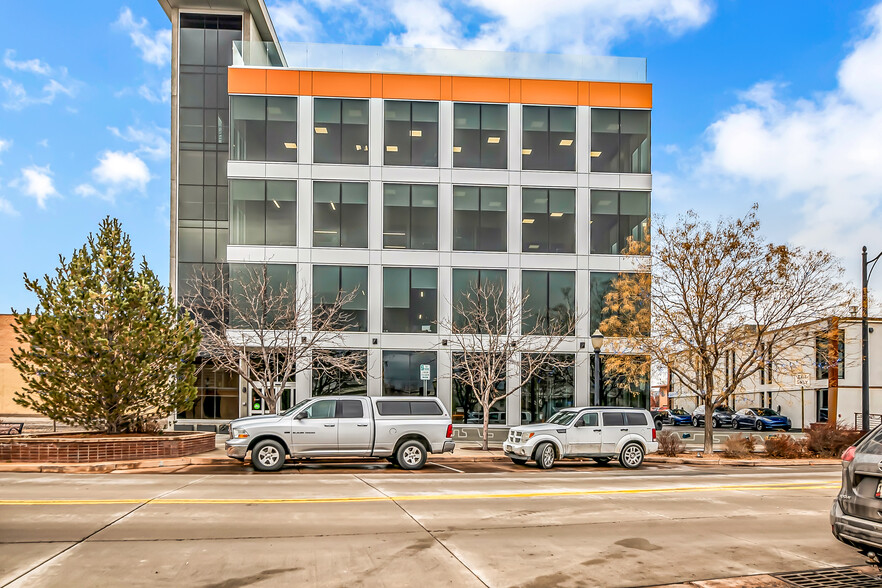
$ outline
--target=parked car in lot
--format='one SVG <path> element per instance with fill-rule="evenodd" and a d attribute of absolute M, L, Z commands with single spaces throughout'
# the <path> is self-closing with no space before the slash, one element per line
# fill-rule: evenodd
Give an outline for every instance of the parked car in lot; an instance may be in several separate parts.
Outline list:
<path fill-rule="evenodd" d="M 226 455 L 241 461 L 251 451 L 251 461 L 256 470 L 273 471 L 281 469 L 287 456 L 294 458 L 340 456 L 385 458 L 404 469 L 420 469 L 425 464 L 428 454 L 454 451 L 451 418 L 441 401 L 433 397 L 380 397 L 339 396 L 332 398 L 313 398 L 303 401 L 281 414 L 247 417 L 230 422 L 230 438 L 225 442 Z"/>
<path fill-rule="evenodd" d="M 753 407 L 740 410 L 734 415 L 732 425 L 734 429 L 749 428 L 761 431 L 768 429 L 781 429 L 787 432 L 791 427 L 791 422 L 789 418 L 780 414 L 771 408 Z"/>
<path fill-rule="evenodd" d="M 840 541 L 855 548 L 878 564 L 882 550 L 882 426 L 878 426 L 845 451 L 842 457 L 842 482 L 840 491 L 831 508 L 830 519 L 833 535 Z"/>
<path fill-rule="evenodd" d="M 691 424 L 691 415 L 683 409 L 677 408 L 673 409 L 664 409 L 659 411 L 653 415 L 656 422 L 656 424 L 676 426 L 685 425 L 687 426 Z M 661 427 L 657 425 L 657 429 L 661 429 Z"/>
<path fill-rule="evenodd" d="M 588 407 L 584 408 L 568 408 L 555 413 L 547 422 L 513 427 L 503 445 L 504 453 L 516 464 L 523 465 L 533 459 L 541 469 L 550 469 L 557 459 L 573 457 L 589 457 L 601 464 L 616 458 L 622 466 L 630 469 L 640 467 L 646 454 L 656 452 L 658 448 L 655 425 L 648 410 L 618 407 Z"/>
<path fill-rule="evenodd" d="M 712 419 L 712 427 L 717 428 L 724 426 L 732 426 L 734 413 L 731 408 L 724 406 L 719 406 L 714 409 Z M 691 419 L 694 427 L 703 427 L 705 422 L 705 405 L 700 405 L 693 410 Z"/>

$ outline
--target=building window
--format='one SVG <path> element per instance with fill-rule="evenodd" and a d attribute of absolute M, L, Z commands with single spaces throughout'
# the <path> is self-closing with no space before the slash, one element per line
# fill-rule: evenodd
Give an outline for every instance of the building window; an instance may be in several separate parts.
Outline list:
<path fill-rule="evenodd" d="M 823 423 L 828 422 L 829 416 L 829 400 L 828 389 L 818 389 L 816 392 L 816 420 Z"/>
<path fill-rule="evenodd" d="M 385 148 L 384 161 L 385 165 L 421 166 L 438 167 L 438 102 L 416 102 L 387 100 L 384 105 L 385 111 Z"/>
<path fill-rule="evenodd" d="M 507 251 L 507 231 L 506 226 L 507 212 L 507 188 L 501 187 L 455 186 L 453 190 L 453 249 L 463 251 Z"/>
<path fill-rule="evenodd" d="M 227 420 L 239 418 L 239 403 L 238 380 L 237 374 L 223 370 L 208 361 L 197 373 L 195 386 L 197 390 L 197 395 L 192 407 L 186 410 L 177 413 L 177 419 L 218 419 Z M 197 365 L 202 361 L 197 359 Z"/>
<path fill-rule="evenodd" d="M 452 422 L 464 424 L 483 424 L 484 410 L 477 398 L 472 386 L 454 377 L 452 381 Z M 502 398 L 491 407 L 488 417 L 489 425 L 505 425 L 507 421 L 506 414 L 506 398 Z M 452 364 L 454 370 L 465 369 L 463 353 L 453 353 Z M 495 383 L 496 395 L 505 395 L 507 382 L 504 378 Z M 477 363 L 483 360 L 474 356 Z"/>
<path fill-rule="evenodd" d="M 649 226 L 650 196 L 648 192 L 623 192 L 599 190 L 592 190 L 591 197 L 590 239 L 591 241 L 591 254 L 626 254 L 629 250 L 629 239 L 639 243 L 646 239 Z"/>
<path fill-rule="evenodd" d="M 383 221 L 383 247 L 389 249 L 417 249 L 436 250 L 438 245 L 438 186 L 432 185 L 384 184 Z"/>
<path fill-rule="evenodd" d="M 365 375 L 367 371 L 367 350 L 322 350 L 314 352 L 312 366 L 312 396 L 347 395 L 367 395 L 366 379 L 353 376 L 351 372 L 340 369 L 335 363 L 335 359 L 344 358 L 349 362 L 355 363 Z"/>
<path fill-rule="evenodd" d="M 837 379 L 844 379 L 845 375 L 845 364 L 844 360 L 845 352 L 845 337 L 844 330 L 839 329 L 833 334 L 838 344 L 835 357 L 827 334 L 818 335 L 816 338 L 816 379 L 820 380 L 829 378 L 829 372 L 830 368 L 835 366 L 837 373 Z"/>
<path fill-rule="evenodd" d="M 316 163 L 368 164 L 368 100 L 314 98 L 314 156 L 312 160 Z"/>
<path fill-rule="evenodd" d="M 650 111 L 591 109 L 591 172 L 632 173 L 650 173 Z"/>
<path fill-rule="evenodd" d="M 522 193 L 522 251 L 533 253 L 575 253 L 575 191 L 570 189 L 549 189 L 523 188 Z"/>
<path fill-rule="evenodd" d="M 575 171 L 575 141 L 576 109 L 572 107 L 523 106 L 522 170 L 546 170 Z"/>
<path fill-rule="evenodd" d="M 235 160 L 256 161 L 297 162 L 297 97 L 289 97 L 231 96 L 231 129 L 232 133 L 231 152 L 231 159 Z"/>
<path fill-rule="evenodd" d="M 368 196 L 368 183 L 313 182 L 313 246 L 318 247 L 336 247 L 365 248 L 368 244 L 368 214 L 367 210 Z"/>
<path fill-rule="evenodd" d="M 522 333 L 574 334 L 575 298 L 575 271 L 522 271 L 522 291 L 525 298 Z"/>
<path fill-rule="evenodd" d="M 475 329 L 483 325 L 495 330 L 504 327 L 506 296 L 506 270 L 492 269 L 464 269 L 454 268 L 452 274 L 453 294 L 452 299 L 454 327 L 461 332 L 484 332 L 488 329 Z M 478 312 L 491 315 L 486 320 L 482 318 L 476 321 Z"/>
<path fill-rule="evenodd" d="M 606 295 L 612 291 L 614 280 L 620 276 L 634 275 L 635 274 L 610 272 L 591 272 L 590 277 L 590 325 L 589 329 L 591 333 L 598 329 L 602 321 L 609 316 L 609 312 L 606 307 L 606 303 L 605 299 Z M 636 316 L 640 309 L 635 309 L 631 315 Z M 648 331 L 641 334 L 648 336 Z M 645 328 L 649 326 L 647 321 Z"/>
<path fill-rule="evenodd" d="M 454 108 L 453 167 L 461 167 L 507 169 L 507 142 L 508 114 L 507 105 L 455 103 Z"/>
<path fill-rule="evenodd" d="M 637 382 L 629 382 L 627 377 L 607 375 L 606 364 L 607 356 L 601 354 L 601 391 L 600 406 L 620 406 L 642 408 L 648 408 L 650 404 L 650 381 L 647 377 Z M 595 376 L 594 361 L 590 360 L 589 365 L 590 397 L 593 401 Z M 633 360 L 647 362 L 651 361 L 648 356 L 635 356 Z M 700 399 L 697 404 L 701 403 Z"/>
<path fill-rule="evenodd" d="M 383 332 L 418 333 L 435 333 L 437 330 L 435 322 L 437 318 L 437 268 L 409 268 L 387 267 L 383 269 L 384 290 L 383 295 Z"/>
<path fill-rule="evenodd" d="M 367 305 L 368 271 L 366 266 L 337 266 L 315 265 L 313 269 L 313 302 L 314 312 L 320 312 L 329 308 L 335 304 L 339 297 L 352 295 L 352 300 L 343 304 L 341 315 L 333 322 L 339 325 L 339 330 L 366 332 L 367 328 Z"/>
<path fill-rule="evenodd" d="M 554 414 L 562 409 L 574 406 L 574 365 L 575 356 L 571 354 L 560 354 L 561 363 L 568 363 L 570 367 L 562 368 L 557 367 L 541 370 L 534 375 L 521 390 L 521 423 L 526 424 L 546 421 Z"/>
<path fill-rule="evenodd" d="M 296 181 L 230 180 L 231 198 L 231 228 L 230 243 L 236 245 L 296 246 Z"/>
<path fill-rule="evenodd" d="M 415 396 L 437 396 L 437 353 L 433 351 L 383 351 L 383 396 L 398 396 L 402 395 Z M 422 379 L 421 375 L 426 371 L 424 366 L 428 366 L 429 379 Z"/>
<path fill-rule="evenodd" d="M 235 328 L 261 330 L 276 327 L 286 327 L 290 321 L 286 319 L 288 306 L 287 299 L 293 305 L 296 298 L 296 264 L 260 264 L 230 263 L 229 268 L 229 281 L 231 304 L 229 319 L 229 326 Z"/>

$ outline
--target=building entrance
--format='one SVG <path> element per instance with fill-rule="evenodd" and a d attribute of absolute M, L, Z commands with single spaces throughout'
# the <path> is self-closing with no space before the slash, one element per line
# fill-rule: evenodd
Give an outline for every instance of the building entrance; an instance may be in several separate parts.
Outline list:
<path fill-rule="evenodd" d="M 288 383 L 283 387 L 277 384 L 276 389 L 278 401 L 277 406 L 275 410 L 268 406 L 266 401 L 260 394 L 261 386 L 250 386 L 249 403 L 248 412 L 249 416 L 279 413 L 289 409 L 293 405 L 294 391 L 295 387 L 293 383 Z"/>

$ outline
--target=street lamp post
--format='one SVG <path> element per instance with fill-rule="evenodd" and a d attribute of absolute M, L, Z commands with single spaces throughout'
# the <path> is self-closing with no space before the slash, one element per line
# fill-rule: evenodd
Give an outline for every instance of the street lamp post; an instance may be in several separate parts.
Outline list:
<path fill-rule="evenodd" d="M 591 336 L 591 340 L 594 352 L 594 406 L 600 406 L 600 389 L 601 385 L 600 362 L 600 354 L 604 338 L 604 335 L 597 329 Z"/>
<path fill-rule="evenodd" d="M 861 428 L 865 434 L 869 429 L 869 376 L 868 353 L 868 337 L 869 333 L 868 316 L 868 281 L 876 264 L 882 255 L 882 252 L 870 260 L 867 259 L 867 246 L 862 247 L 862 308 L 861 312 L 862 324 L 862 356 L 861 360 L 862 370 L 862 388 L 861 401 L 862 417 Z"/>

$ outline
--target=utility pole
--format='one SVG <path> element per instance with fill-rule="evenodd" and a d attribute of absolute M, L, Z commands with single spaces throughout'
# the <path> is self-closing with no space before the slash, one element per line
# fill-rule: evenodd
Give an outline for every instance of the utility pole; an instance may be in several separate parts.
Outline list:
<path fill-rule="evenodd" d="M 869 333 L 868 316 L 868 281 L 876 264 L 882 255 L 882 251 L 872 259 L 868 261 L 867 256 L 867 246 L 862 247 L 862 308 L 861 312 L 862 324 L 862 352 L 861 363 L 862 369 L 861 380 L 862 384 L 861 403 L 862 414 L 861 423 L 862 432 L 866 433 L 869 429 L 869 376 L 868 353 L 868 337 Z"/>

